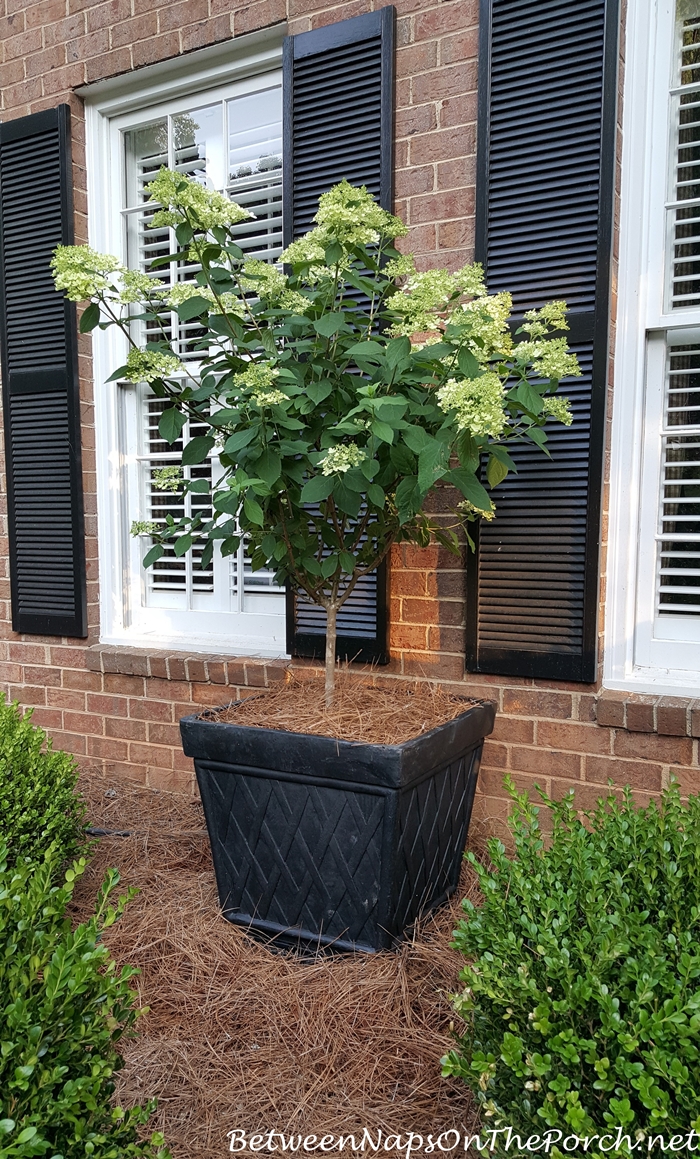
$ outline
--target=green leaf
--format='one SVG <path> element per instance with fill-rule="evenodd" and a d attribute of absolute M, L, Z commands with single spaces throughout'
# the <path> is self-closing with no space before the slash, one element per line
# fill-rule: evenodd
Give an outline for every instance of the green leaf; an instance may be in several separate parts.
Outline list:
<path fill-rule="evenodd" d="M 326 380 L 318 382 L 312 382 L 307 385 L 305 392 L 310 399 L 316 404 L 320 403 L 332 392 L 333 388 L 332 384 Z"/>
<path fill-rule="evenodd" d="M 418 454 L 436 441 L 421 427 L 415 426 L 409 426 L 402 431 L 402 439 L 412 451 Z"/>
<path fill-rule="evenodd" d="M 364 459 L 360 464 L 360 469 L 367 480 L 372 480 L 377 472 L 380 468 L 379 462 L 375 459 Z"/>
<path fill-rule="evenodd" d="M 259 526 L 263 526 L 264 522 L 264 516 L 262 508 L 255 498 L 250 495 L 246 495 L 243 506 L 244 514 L 250 522 Z"/>
<path fill-rule="evenodd" d="M 393 369 L 400 363 L 409 357 L 411 348 L 410 340 L 407 337 L 403 336 L 391 340 L 386 347 L 386 360 L 387 366 Z"/>
<path fill-rule="evenodd" d="M 322 576 L 321 566 L 316 558 L 312 556 L 306 556 L 301 560 L 302 566 L 307 573 L 316 576 Z"/>
<path fill-rule="evenodd" d="M 390 458 L 393 465 L 401 475 L 412 474 L 415 472 L 416 462 L 414 454 L 406 447 L 400 443 L 391 447 L 390 452 Z"/>
<path fill-rule="evenodd" d="M 419 511 L 421 503 L 421 494 L 416 476 L 409 476 L 401 481 L 396 491 L 396 501 L 400 523 L 405 523 Z"/>
<path fill-rule="evenodd" d="M 184 222 L 176 226 L 176 237 L 178 244 L 185 246 L 191 242 L 194 236 L 194 231 L 190 225 Z"/>
<path fill-rule="evenodd" d="M 491 454 L 489 457 L 486 469 L 486 474 L 488 482 L 491 487 L 495 487 L 507 477 L 508 473 L 508 466 L 501 462 L 495 455 Z"/>
<path fill-rule="evenodd" d="M 344 253 L 343 248 L 337 241 L 333 241 L 326 247 L 324 255 L 325 261 L 327 266 L 332 267 L 341 261 Z"/>
<path fill-rule="evenodd" d="M 302 504 L 315 503 L 325 499 L 329 497 L 333 490 L 335 479 L 331 476 L 316 475 L 307 480 L 302 489 L 300 497 Z"/>
<path fill-rule="evenodd" d="M 448 450 L 446 444 L 434 439 L 431 444 L 427 445 L 419 454 L 418 479 L 418 488 L 424 495 L 443 474 L 448 465 Z"/>
<path fill-rule="evenodd" d="M 394 437 L 394 429 L 385 422 L 377 419 L 373 419 L 370 426 L 370 430 L 378 439 L 389 444 L 393 443 Z"/>
<path fill-rule="evenodd" d="M 384 507 L 386 498 L 383 488 L 377 484 L 371 483 L 367 489 L 367 496 L 371 503 L 379 507 Z"/>
<path fill-rule="evenodd" d="M 211 485 L 210 481 L 206 479 L 196 479 L 187 481 L 187 491 L 194 493 L 207 493 L 210 491 Z"/>
<path fill-rule="evenodd" d="M 342 570 L 347 574 L 352 575 L 355 569 L 356 559 L 350 552 L 345 551 L 341 551 L 338 556 Z"/>
<path fill-rule="evenodd" d="M 143 559 L 142 566 L 147 569 L 150 566 L 163 556 L 164 552 L 164 546 L 157 544 L 152 546 Z"/>
<path fill-rule="evenodd" d="M 181 321 L 187 321 L 201 316 L 212 309 L 212 303 L 202 296 L 196 295 L 182 302 L 177 308 L 177 312 L 178 316 Z"/>
<path fill-rule="evenodd" d="M 184 448 L 181 461 L 184 466 L 201 463 L 206 459 L 209 452 L 214 445 L 215 439 L 209 436 L 197 436 L 190 441 Z"/>
<path fill-rule="evenodd" d="M 449 471 L 445 478 L 459 490 L 463 496 L 480 509 L 491 510 L 491 503 L 488 494 L 473 472 L 462 467 Z"/>
<path fill-rule="evenodd" d="M 465 378 L 472 379 L 478 377 L 481 371 L 480 364 L 472 352 L 465 348 L 460 348 L 458 355 L 458 363 L 459 369 Z"/>
<path fill-rule="evenodd" d="M 174 554 L 178 557 L 182 556 L 187 553 L 191 547 L 193 542 L 193 537 L 188 533 L 177 538 L 174 544 Z"/>
<path fill-rule="evenodd" d="M 179 438 L 186 421 L 185 417 L 178 409 L 171 407 L 162 412 L 158 428 L 161 436 L 165 441 L 171 444 Z"/>
<path fill-rule="evenodd" d="M 476 442 L 469 431 L 463 431 L 459 435 L 456 441 L 456 448 L 461 466 L 466 468 L 471 471 L 475 471 L 478 467 L 479 463 L 479 449 Z"/>
<path fill-rule="evenodd" d="M 91 303 L 83 312 L 80 319 L 79 329 L 80 333 L 89 333 L 99 324 L 100 318 L 100 307 L 98 303 Z"/>
<path fill-rule="evenodd" d="M 328 313 L 313 322 L 313 326 L 317 334 L 324 337 L 331 337 L 342 330 L 349 330 L 343 313 Z"/>
<path fill-rule="evenodd" d="M 28 1126 L 21 1131 L 16 1140 L 16 1144 L 22 1144 L 29 1141 L 31 1139 L 37 1134 L 37 1128 L 34 1126 Z"/>
<path fill-rule="evenodd" d="M 381 363 L 384 358 L 384 348 L 379 344 L 372 341 L 367 341 L 352 345 L 345 350 L 345 354 L 357 362 Z"/>
<path fill-rule="evenodd" d="M 274 484 L 281 475 L 281 461 L 279 455 L 271 449 L 267 448 L 255 463 L 253 468 L 256 474 L 270 486 Z"/>
<path fill-rule="evenodd" d="M 343 481 L 339 480 L 336 484 L 334 491 L 334 501 L 339 510 L 353 518 L 357 517 L 359 513 L 361 504 L 361 493 L 353 491 L 344 485 Z"/>
<path fill-rule="evenodd" d="M 525 409 L 533 414 L 539 414 L 543 405 L 541 395 L 528 382 L 522 382 L 514 391 L 510 392 L 508 399 L 514 398 Z"/>
<path fill-rule="evenodd" d="M 330 578 L 338 570 L 339 560 L 337 554 L 331 554 L 323 559 L 321 563 L 321 571 L 324 578 Z"/>
<path fill-rule="evenodd" d="M 126 365 L 122 365 L 115 370 L 105 381 L 107 382 L 116 381 L 123 378 L 126 374 L 130 373 L 130 368 Z"/>
<path fill-rule="evenodd" d="M 506 449 L 506 448 L 497 444 L 494 444 L 489 447 L 490 452 L 494 456 L 511 471 L 517 474 L 517 466 Z"/>
<path fill-rule="evenodd" d="M 224 453 L 228 455 L 234 455 L 249 444 L 256 436 L 258 432 L 256 428 L 253 427 L 237 431 L 228 438 L 224 445 Z"/>
<path fill-rule="evenodd" d="M 359 466 L 352 468 L 343 474 L 342 478 L 344 486 L 355 492 L 361 493 L 365 493 L 369 482 Z"/>

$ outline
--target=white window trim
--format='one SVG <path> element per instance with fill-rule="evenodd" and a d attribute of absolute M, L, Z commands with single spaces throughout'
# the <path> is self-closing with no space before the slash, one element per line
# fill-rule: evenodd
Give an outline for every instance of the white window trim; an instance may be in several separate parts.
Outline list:
<path fill-rule="evenodd" d="M 100 641 L 108 645 L 185 650 L 276 658 L 286 656 L 284 616 L 275 617 L 274 635 L 252 636 L 237 639 L 227 635 L 224 625 L 225 613 L 213 614 L 209 631 L 170 634 L 158 624 L 158 609 L 153 609 L 153 631 L 144 634 L 130 627 L 123 591 L 129 580 L 131 548 L 120 501 L 129 468 L 119 447 L 123 415 L 117 385 L 105 381 L 120 361 L 120 336 L 113 330 L 93 333 L 93 369 L 96 445 L 98 551 L 100 598 Z M 85 99 L 89 243 L 96 249 L 115 253 L 112 228 L 103 208 L 104 190 L 112 189 L 115 179 L 121 184 L 121 173 L 115 174 L 113 118 L 174 100 L 281 69 L 284 26 L 278 27 L 248 36 L 83 88 L 79 93 Z"/>
<path fill-rule="evenodd" d="M 684 308 L 664 313 L 665 201 L 667 191 L 669 123 L 668 94 L 673 68 L 675 0 L 634 0 L 628 7 L 626 36 L 617 329 L 611 443 L 610 499 L 604 663 L 604 684 L 608 688 L 645 693 L 697 696 L 700 692 L 700 645 L 696 645 L 698 671 L 662 666 L 638 630 L 639 607 L 645 605 L 644 585 L 651 559 L 640 552 L 642 517 L 648 537 L 657 527 L 648 528 L 648 488 L 658 486 L 660 455 L 659 423 L 648 420 L 662 405 L 657 395 L 656 407 L 648 394 L 659 389 L 656 380 L 647 393 L 646 380 L 650 368 L 658 379 L 657 333 L 700 326 L 700 308 Z"/>

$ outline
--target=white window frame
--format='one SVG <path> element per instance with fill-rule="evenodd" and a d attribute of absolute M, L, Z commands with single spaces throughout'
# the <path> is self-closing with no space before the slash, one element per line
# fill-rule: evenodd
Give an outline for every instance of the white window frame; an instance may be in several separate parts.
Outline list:
<path fill-rule="evenodd" d="M 123 363 L 125 339 L 113 328 L 105 332 L 93 331 L 93 376 L 94 382 L 101 643 L 267 657 L 286 656 L 284 598 L 279 595 L 279 614 L 188 610 L 143 607 L 143 601 L 135 598 L 144 582 L 136 550 L 126 525 L 123 497 L 127 488 L 138 487 L 133 418 L 122 387 L 106 382 L 114 367 Z M 164 109 L 191 99 L 202 106 L 215 89 L 218 100 L 230 85 L 237 94 L 280 79 L 284 26 L 271 29 L 124 76 L 85 87 L 80 94 L 85 99 L 89 242 L 96 249 L 124 256 L 118 212 L 104 212 L 105 191 L 121 190 L 123 178 L 120 131 L 136 115 L 156 116 Z"/>
<path fill-rule="evenodd" d="M 627 12 L 623 128 L 618 305 L 611 442 L 610 519 L 607 562 L 604 683 L 609 688 L 659 694 L 700 694 L 700 642 L 677 639 L 678 631 L 654 628 L 655 540 L 658 525 L 665 388 L 666 345 L 676 345 L 700 334 L 700 307 L 666 308 L 666 204 L 669 180 L 671 118 L 669 96 L 674 64 L 675 0 L 632 0 Z"/>

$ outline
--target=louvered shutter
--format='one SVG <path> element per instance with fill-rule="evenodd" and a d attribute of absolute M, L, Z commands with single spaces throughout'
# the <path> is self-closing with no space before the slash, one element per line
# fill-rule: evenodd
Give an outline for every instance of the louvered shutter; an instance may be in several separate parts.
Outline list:
<path fill-rule="evenodd" d="M 393 94 L 395 9 L 389 7 L 286 39 L 284 49 L 284 230 L 285 246 L 312 227 L 319 196 L 344 178 L 355 185 L 366 185 L 385 209 L 393 209 Z M 338 617 L 338 657 L 368 662 L 387 663 L 387 570 L 385 566 L 360 581 Z M 287 600 L 288 651 L 299 656 L 322 656 L 325 649 L 325 612 L 305 598 L 289 592 Z"/>
<path fill-rule="evenodd" d="M 468 669 L 487 673 L 579 681 L 595 681 L 601 493 L 609 324 L 617 88 L 619 0 L 482 0 L 476 257 L 485 264 L 490 291 L 512 291 L 516 316 L 553 298 L 565 298 L 569 306 L 570 342 L 579 357 L 584 376 L 563 382 L 562 393 L 570 398 L 575 417 L 572 427 L 549 424 L 549 460 L 533 446 L 514 449 L 518 472 L 495 490 L 496 520 L 479 528 L 478 551 L 468 562 Z"/>
<path fill-rule="evenodd" d="M 13 629 L 19 632 L 78 637 L 86 636 L 85 562 L 80 457 L 80 422 L 75 310 L 53 286 L 49 262 L 55 245 L 73 243 L 69 107 L 64 105 L 0 125 L 0 323 Z"/>

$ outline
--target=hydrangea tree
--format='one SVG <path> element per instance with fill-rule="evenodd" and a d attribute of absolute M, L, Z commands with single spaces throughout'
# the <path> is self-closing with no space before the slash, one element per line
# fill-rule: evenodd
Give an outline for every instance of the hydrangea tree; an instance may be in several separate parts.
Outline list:
<path fill-rule="evenodd" d="M 160 420 L 160 435 L 171 444 L 180 436 L 188 415 L 209 430 L 185 445 L 181 464 L 193 466 L 215 454 L 223 470 L 211 493 L 211 512 L 133 528 L 153 538 L 143 566 L 154 564 L 170 540 L 178 557 L 202 543 L 205 566 L 218 543 L 223 556 L 235 552 L 244 536 L 255 568 L 272 567 L 280 584 L 289 583 L 326 610 L 326 700 L 332 702 L 335 667 L 337 613 L 362 576 L 376 568 L 396 542 L 426 545 L 433 539 L 457 551 L 459 527 L 478 518 L 492 519 L 495 507 L 479 476 L 482 462 L 489 487 L 496 487 L 513 467 L 508 444 L 530 440 L 545 449 L 547 419 L 571 423 L 568 401 L 555 394 L 561 378 L 581 373 L 564 337 L 551 335 L 566 328 L 564 301 L 527 314 L 514 342 L 509 325 L 512 298 L 506 293 L 487 295 L 480 265 L 418 273 L 412 260 L 394 247 L 408 231 L 401 221 L 379 207 L 367 190 L 342 182 L 321 197 L 314 228 L 284 251 L 282 268 L 246 258 L 235 240 L 234 226 L 251 215 L 222 195 L 164 168 L 146 189 L 157 208 L 150 225 L 174 227 L 179 249 L 161 261 L 198 266 L 197 278 L 167 286 L 85 246 L 58 247 L 53 262 L 56 286 L 73 300 L 90 302 L 81 317 L 81 331 L 118 325 L 128 340 L 130 353 L 111 379 L 148 383 L 156 396 L 169 401 Z M 175 309 L 181 321 L 197 320 L 201 327 L 197 367 L 179 357 L 161 326 L 163 311 Z M 438 484 L 448 484 L 454 495 L 455 526 L 446 527 L 423 511 L 427 494 Z M 209 485 L 167 468 L 158 482 L 163 489 L 200 492 Z M 138 343 L 138 320 L 148 322 L 147 342 Z"/>

